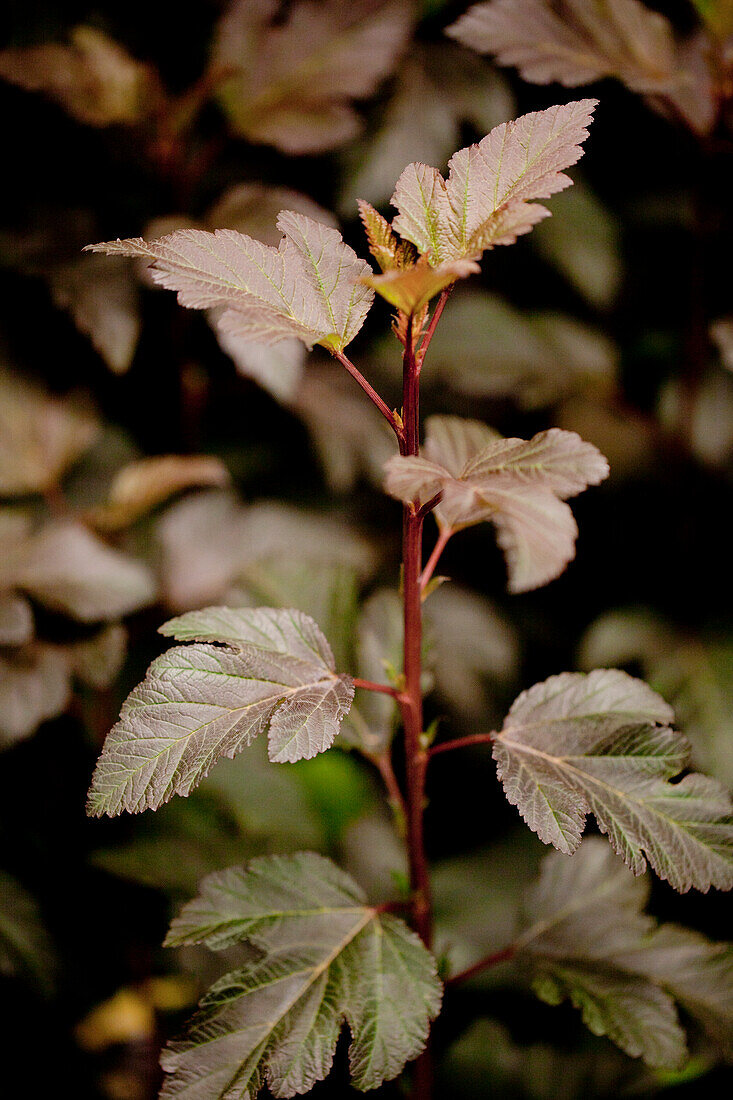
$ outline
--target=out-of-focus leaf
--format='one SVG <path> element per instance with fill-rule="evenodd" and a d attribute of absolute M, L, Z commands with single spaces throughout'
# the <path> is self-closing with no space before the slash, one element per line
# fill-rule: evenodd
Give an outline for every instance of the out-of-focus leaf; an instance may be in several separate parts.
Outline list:
<path fill-rule="evenodd" d="M 78 680 L 87 686 L 97 690 L 103 690 L 110 687 L 120 672 L 127 650 L 127 632 L 123 626 L 113 622 L 91 637 L 72 644 L 67 648 L 71 669 Z"/>
<path fill-rule="evenodd" d="M 668 726 L 673 717 L 671 708 L 647 685 L 618 670 L 598 670 L 588 674 L 566 673 L 550 678 L 518 696 L 492 746 L 498 772 L 508 799 L 543 841 L 570 855 L 578 849 L 587 814 L 593 813 L 612 846 L 637 875 L 644 871 L 648 861 L 659 876 L 683 893 L 693 887 L 705 891 L 712 885 L 725 890 L 733 887 L 733 817 L 730 797 L 720 783 L 694 772 L 675 782 L 669 781 L 688 765 L 689 744 Z"/>
<path fill-rule="evenodd" d="M 62 398 L 51 396 L 39 386 L 0 367 L 0 494 L 7 496 L 44 492 L 57 485 L 62 476 L 93 442 L 98 430 L 97 418 L 88 406 L 76 398 Z"/>
<path fill-rule="evenodd" d="M 397 591 L 381 589 L 371 595 L 362 608 L 356 631 L 356 671 L 360 677 L 378 683 L 389 683 L 402 667 L 403 643 L 402 609 Z M 389 695 L 358 689 L 350 712 L 342 726 L 341 741 L 369 756 L 378 756 L 387 751 L 395 731 L 399 716 L 395 701 Z"/>
<path fill-rule="evenodd" d="M 578 393 L 565 398 L 556 411 L 555 422 L 559 428 L 576 432 L 583 438 L 594 444 L 608 459 L 611 478 L 617 480 L 624 477 L 637 477 L 655 463 L 658 446 L 654 422 L 648 417 L 643 416 L 631 407 L 615 406 L 613 401 L 605 400 L 601 394 L 583 396 L 579 389 Z"/>
<path fill-rule="evenodd" d="M 517 634 L 514 628 L 489 601 L 475 592 L 450 584 L 439 587 L 426 601 L 424 614 L 429 640 L 428 664 L 434 677 L 437 691 L 455 713 L 467 720 L 486 722 L 491 720 L 492 706 L 486 683 L 505 682 L 516 674 L 519 655 Z"/>
<path fill-rule="evenodd" d="M 293 404 L 294 410 L 306 424 L 323 467 L 328 486 L 335 492 L 344 493 L 352 490 L 362 472 L 376 485 L 382 485 L 383 465 L 395 451 L 394 437 L 387 423 L 343 370 L 325 363 L 309 366 Z"/>
<path fill-rule="evenodd" d="M 104 544 L 81 524 L 71 520 L 51 520 L 30 537 L 14 570 L 15 584 L 49 608 L 65 613 L 83 622 L 110 620 L 130 613 L 153 602 L 156 597 L 156 586 L 151 571 L 144 563 Z"/>
<path fill-rule="evenodd" d="M 347 563 L 335 561 L 304 560 L 297 552 L 292 551 L 287 555 L 257 559 L 242 568 L 235 583 L 228 591 L 224 601 L 227 606 L 242 607 L 270 606 L 284 608 L 294 607 L 306 613 L 320 625 L 329 641 L 338 667 L 349 668 L 352 635 L 356 616 L 358 578 L 356 569 Z"/>
<path fill-rule="evenodd" d="M 85 518 L 96 528 L 102 531 L 115 531 L 130 525 L 170 497 L 190 487 L 199 486 L 226 487 L 230 480 L 228 472 L 219 459 L 207 456 L 186 456 L 167 455 L 145 458 L 128 465 L 118 472 L 111 485 L 107 502 L 91 510 Z"/>
<path fill-rule="evenodd" d="M 562 170 L 576 163 L 582 154 L 582 148 L 597 100 L 588 99 L 531 113 L 494 128 L 481 142 L 455 153 L 449 163 L 450 172 L 446 182 L 437 170 L 416 162 L 407 166 L 399 177 L 391 202 L 399 210 L 392 227 L 411 242 L 434 264 L 461 259 L 478 259 L 485 249 L 515 242 L 517 236 L 529 232 L 549 211 L 530 200 L 548 197 L 573 183 Z"/>
<path fill-rule="evenodd" d="M 27 600 L 20 595 L 12 593 L 0 593 L 0 645 L 5 646 L 23 645 L 32 639 L 34 630 L 33 615 L 32 610 Z"/>
<path fill-rule="evenodd" d="M 555 313 L 526 314 L 516 310 L 497 296 L 471 289 L 461 289 L 453 298 L 441 319 L 431 343 L 422 377 L 425 385 L 445 384 L 459 393 L 471 396 L 507 397 L 529 408 L 541 406 L 575 390 L 608 385 L 616 371 L 616 352 L 611 343 L 599 330 Z"/>
<path fill-rule="evenodd" d="M 488 953 L 501 950 L 510 944 L 515 934 L 522 908 L 522 896 L 527 884 L 537 875 L 544 851 L 534 836 L 525 832 L 512 834 L 487 849 L 439 861 L 435 865 L 432 878 L 434 895 L 436 930 L 436 953 L 447 960 L 451 973 L 458 973 Z M 471 980 L 484 986 L 505 980 L 505 969 L 491 968 Z"/>
<path fill-rule="evenodd" d="M 733 33 L 733 0 L 691 0 L 705 24 L 719 39 L 724 40 Z"/>
<path fill-rule="evenodd" d="M 51 942 L 42 923 L 36 900 L 13 878 L 0 870 L 0 973 L 7 976 L 30 978 L 45 994 L 50 991 L 56 966 Z"/>
<path fill-rule="evenodd" d="M 307 352 L 300 339 L 285 339 L 273 345 L 261 343 L 241 335 L 223 330 L 218 325 L 214 310 L 209 318 L 221 348 L 231 358 L 240 374 L 252 379 L 281 403 L 290 404 L 295 398 L 302 382 Z"/>
<path fill-rule="evenodd" d="M 318 153 L 339 145 L 358 134 L 361 123 L 350 102 L 371 95 L 382 79 L 391 72 L 406 41 L 414 19 L 414 5 L 406 0 L 359 0 L 346 6 L 334 0 L 317 4 L 302 0 L 291 5 L 284 20 L 278 20 L 279 5 L 273 0 L 233 0 L 218 26 L 211 62 L 211 71 L 232 74 L 222 83 L 219 98 L 235 132 L 253 141 L 274 145 L 287 153 Z"/>
<path fill-rule="evenodd" d="M 569 1050 L 545 1043 L 516 1043 L 507 1028 L 493 1020 L 478 1018 L 449 1050 L 443 1070 L 445 1081 L 460 1090 L 461 1098 L 485 1097 L 485 1081 L 490 1080 L 497 1095 L 518 1097 L 522 1100 L 589 1100 L 593 1098 L 626 1095 L 627 1088 L 633 1094 L 639 1073 L 634 1064 L 611 1046 L 601 1044 Z"/>
<path fill-rule="evenodd" d="M 30 91 L 41 91 L 57 102 L 73 117 L 85 124 L 102 127 L 117 124 L 133 124 L 143 118 L 153 107 L 148 69 L 129 55 L 121 46 L 95 27 L 80 24 L 70 33 L 70 44 L 46 43 L 37 46 L 10 48 L 0 52 L 0 77 Z"/>
<path fill-rule="evenodd" d="M 613 303 L 620 287 L 622 276 L 622 265 L 618 225 L 608 210 L 588 187 L 577 180 L 574 186 L 556 198 L 553 204 L 554 216 L 541 222 L 536 228 L 532 239 L 540 254 L 565 275 L 576 289 L 593 305 L 602 308 L 609 308 Z"/>
<path fill-rule="evenodd" d="M 188 613 L 164 625 L 160 632 L 192 644 L 167 651 L 152 664 L 145 679 L 125 701 L 120 719 L 107 738 L 93 778 L 88 800 L 88 812 L 97 816 L 159 807 L 175 794 L 188 795 L 221 756 L 233 756 L 262 732 L 267 732 L 270 759 L 277 763 L 309 758 L 331 746 L 354 695 L 350 677 L 336 673 L 332 652 L 316 623 L 296 610 L 212 608 Z"/>
<path fill-rule="evenodd" d="M 639 663 L 645 677 L 673 706 L 691 744 L 691 758 L 694 766 L 712 774 L 723 783 L 733 787 L 733 644 L 728 638 L 711 635 L 691 636 L 651 611 L 638 607 L 607 612 L 587 630 L 581 642 L 580 661 L 583 668 L 632 663 Z"/>
<path fill-rule="evenodd" d="M 425 1044 L 430 1021 L 440 1009 L 441 991 L 432 956 L 403 922 L 369 907 L 356 883 L 331 863 L 309 852 L 291 856 L 253 860 L 246 868 L 234 868 L 205 880 L 200 897 L 188 904 L 173 924 L 166 943 L 172 945 L 203 943 L 216 950 L 244 940 L 263 951 L 262 958 L 221 979 L 206 995 L 184 1038 L 167 1046 L 161 1062 L 168 1075 L 162 1095 L 175 1097 L 195 1084 L 213 1095 L 237 1074 L 238 1087 L 255 1097 L 267 1080 L 276 1094 L 289 1095 L 307 1091 L 328 1073 L 343 1021 L 351 1031 L 350 1066 L 353 1083 L 364 1091 L 396 1076 L 407 1061 L 417 1056 Z M 207 1058 L 200 1058 L 200 1044 L 206 1043 Z"/>
<path fill-rule="evenodd" d="M 534 989 L 542 999 L 554 1004 L 569 996 L 594 1034 L 606 1034 L 631 1055 L 643 1057 L 650 1065 L 679 1068 L 687 1058 L 685 1038 L 676 1013 L 675 1000 L 689 1012 L 719 1045 L 729 1046 L 732 1032 L 733 954 L 729 944 L 712 943 L 696 933 L 673 925 L 657 926 L 653 918 L 642 913 L 650 891 L 647 881 L 635 879 L 611 853 L 600 838 L 588 838 L 571 861 L 554 853 L 544 861 L 539 882 L 527 895 L 525 927 L 517 942 L 522 956 L 532 969 Z"/>
<path fill-rule="evenodd" d="M 404 841 L 398 834 L 393 821 L 388 818 L 382 805 L 380 808 L 364 815 L 349 824 L 342 835 L 339 847 L 340 864 L 359 884 L 373 903 L 390 902 L 394 900 L 400 882 L 409 883 L 409 872 Z"/>
<path fill-rule="evenodd" d="M 729 318 L 724 318 L 715 322 L 710 329 L 710 334 L 718 349 L 724 364 L 728 369 L 733 370 L 733 319 Z"/>
<path fill-rule="evenodd" d="M 359 331 L 371 305 L 374 292 L 358 281 L 372 271 L 343 241 L 338 231 L 297 213 L 282 210 L 276 222 L 284 236 L 277 250 L 235 230 L 181 230 L 149 243 L 140 238 L 113 241 L 87 246 L 89 251 L 148 258 L 153 267 L 153 281 L 177 292 L 180 304 L 190 308 L 223 310 L 216 323 L 221 330 L 271 345 L 295 336 L 310 348 L 316 343 L 341 352 Z"/>
<path fill-rule="evenodd" d="M 337 228 L 336 220 L 332 214 L 303 193 L 286 187 L 272 186 L 255 182 L 247 182 L 230 187 L 205 214 L 203 220 L 203 227 L 210 230 L 223 229 L 233 229 L 253 237 L 267 245 L 278 247 L 281 235 L 276 225 L 278 213 L 283 210 L 294 211 L 322 224 Z"/>
<path fill-rule="evenodd" d="M 66 658 L 55 646 L 32 644 L 0 653 L 0 746 L 6 747 L 31 735 L 42 722 L 64 711 L 70 696 L 70 677 Z"/>
<path fill-rule="evenodd" d="M 248 575 L 259 576 L 258 567 L 262 565 L 266 574 L 271 562 L 297 558 L 302 562 L 342 564 L 354 569 L 360 576 L 368 575 L 374 564 L 374 552 L 367 542 L 340 517 L 325 515 L 274 502 L 262 502 L 244 507 L 230 494 L 211 491 L 177 502 L 164 513 L 157 528 L 162 586 L 166 601 L 173 610 L 183 610 L 213 602 L 225 602 L 224 598 L 241 577 L 246 585 Z M 213 529 L 218 534 L 215 540 L 210 537 Z"/>
<path fill-rule="evenodd" d="M 492 0 L 472 6 L 446 33 L 478 52 L 492 54 L 499 65 L 517 66 L 524 80 L 543 85 L 555 81 L 572 88 L 614 75 L 633 90 L 654 97 L 666 97 L 683 113 L 691 126 L 705 134 L 714 120 L 715 108 L 708 68 L 700 71 L 697 57 L 690 57 L 688 49 L 676 45 L 670 21 L 637 0 L 560 0 L 559 5 L 549 0 Z"/>
<path fill-rule="evenodd" d="M 688 440 L 694 455 L 704 464 L 714 467 L 727 466 L 733 457 L 733 378 L 730 373 L 717 367 L 703 376 L 696 386 L 690 412 L 687 403 L 688 399 L 683 387 L 678 380 L 672 379 L 661 392 L 657 413 L 663 425 L 673 430 L 678 429 L 683 417 Z"/>
<path fill-rule="evenodd" d="M 424 44 L 414 42 L 397 75 L 396 89 L 383 114 L 380 128 L 348 150 L 344 158 L 345 180 L 337 203 L 344 216 L 352 215 L 357 200 L 363 198 L 375 205 L 385 205 L 394 189 L 394 184 L 407 161 L 444 164 L 461 139 L 461 123 L 467 121 L 482 134 L 514 114 L 514 102 L 509 88 L 496 72 L 448 42 Z"/>
<path fill-rule="evenodd" d="M 53 298 L 58 306 L 69 311 L 78 329 L 89 337 L 109 368 L 118 375 L 129 370 L 136 349 L 141 327 L 134 275 L 130 262 L 120 257 L 98 256 L 78 259 L 52 269 L 48 276 Z"/>
<path fill-rule="evenodd" d="M 589 485 L 598 484 L 608 473 L 608 465 L 599 451 L 576 435 L 553 428 L 528 440 L 499 439 L 477 449 L 476 422 L 449 418 L 452 430 L 447 449 L 443 418 L 429 418 L 425 443 L 422 455 L 393 457 L 386 465 L 385 489 L 393 496 L 404 501 L 427 502 L 439 492 L 443 495 L 434 513 L 442 531 L 452 532 L 489 519 L 497 525 L 499 543 L 506 553 L 510 591 L 523 592 L 555 579 L 573 557 L 577 530 L 571 511 L 564 501 Z M 463 446 L 457 449 L 455 437 L 465 423 Z"/>

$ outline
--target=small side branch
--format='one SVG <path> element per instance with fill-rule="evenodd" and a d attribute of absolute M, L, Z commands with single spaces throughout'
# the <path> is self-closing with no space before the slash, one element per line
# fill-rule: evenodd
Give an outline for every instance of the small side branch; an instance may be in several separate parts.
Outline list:
<path fill-rule="evenodd" d="M 400 696 L 399 691 L 390 685 L 379 684 L 371 681 L 355 677 L 352 677 L 355 687 L 362 689 L 389 695 L 398 700 Z"/>
<path fill-rule="evenodd" d="M 445 547 L 453 532 L 448 528 L 441 528 L 438 538 L 429 558 L 420 576 L 420 583 L 421 591 L 425 590 L 432 576 Z"/>
<path fill-rule="evenodd" d="M 446 984 L 451 987 L 460 984 L 473 978 L 484 971 L 513 958 L 517 950 L 517 945 L 512 944 L 507 947 L 491 954 L 485 957 L 474 964 L 455 975 L 448 978 Z"/>
<path fill-rule="evenodd" d="M 443 742 L 433 746 L 429 750 L 429 755 L 431 758 L 436 755 L 445 752 L 477 744 L 488 743 L 494 740 L 497 736 L 495 732 L 470 735 L 460 738 Z"/>
<path fill-rule="evenodd" d="M 444 289 L 441 293 L 428 326 L 416 355 L 418 370 L 421 369 L 424 358 L 445 307 L 455 284 L 451 284 L 450 286 Z"/>
<path fill-rule="evenodd" d="M 386 789 L 390 805 L 395 816 L 397 828 L 401 835 L 405 835 L 407 822 L 407 810 L 405 800 L 394 771 L 389 750 L 376 755 L 368 757 L 379 772 Z"/>
<path fill-rule="evenodd" d="M 390 425 L 401 443 L 405 437 L 405 431 L 402 419 L 396 412 L 390 409 L 381 397 L 356 367 L 343 352 L 333 351 L 332 353 L 359 385 Z"/>

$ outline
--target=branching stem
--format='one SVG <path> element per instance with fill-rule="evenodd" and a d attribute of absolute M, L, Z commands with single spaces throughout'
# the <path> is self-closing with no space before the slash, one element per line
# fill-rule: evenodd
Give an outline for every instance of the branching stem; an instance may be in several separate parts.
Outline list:
<path fill-rule="evenodd" d="M 436 305 L 432 316 L 424 335 L 416 356 L 418 367 L 418 374 L 420 372 L 424 358 L 438 323 L 455 284 L 451 284 L 441 292 L 439 299 Z"/>
<path fill-rule="evenodd" d="M 333 355 L 340 362 L 368 396 L 372 402 L 389 423 L 396 435 L 400 446 L 401 454 L 404 440 L 405 428 L 402 420 L 397 413 L 390 409 L 381 397 L 356 367 L 343 352 L 334 351 Z"/>
<path fill-rule="evenodd" d="M 431 747 L 428 754 L 431 758 L 437 754 L 477 744 L 492 742 L 496 737 L 496 733 L 490 732 L 491 733 L 474 734 L 440 743 Z"/>
<path fill-rule="evenodd" d="M 389 685 L 379 684 L 369 680 L 353 677 L 353 681 L 356 688 L 357 688 L 390 695 L 397 699 L 400 694 L 397 689 Z"/>
<path fill-rule="evenodd" d="M 483 958 L 457 974 L 447 979 L 446 985 L 453 986 L 462 983 L 471 979 L 486 970 L 505 961 L 508 961 L 513 958 L 517 950 L 517 944 L 511 944 L 505 948 L 491 954 Z"/>

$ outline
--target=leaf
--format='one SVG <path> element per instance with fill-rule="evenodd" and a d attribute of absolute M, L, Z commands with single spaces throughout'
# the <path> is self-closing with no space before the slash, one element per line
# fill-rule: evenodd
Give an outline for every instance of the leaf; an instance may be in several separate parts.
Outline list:
<path fill-rule="evenodd" d="M 93 778 L 88 807 L 90 814 L 112 816 L 125 809 L 134 812 L 163 805 L 175 794 L 188 795 L 221 756 L 232 757 L 260 733 L 267 731 L 270 760 L 280 762 L 309 758 L 331 746 L 354 694 L 351 678 L 336 674 L 330 647 L 314 622 L 299 611 L 234 609 L 215 607 L 188 613 L 164 625 L 160 631 L 179 640 L 206 644 L 175 647 L 152 663 L 145 679 L 125 701 L 118 724 L 110 732 Z"/>
<path fill-rule="evenodd" d="M 471 260 L 458 260 L 433 267 L 422 256 L 419 261 L 411 267 L 401 270 L 392 270 L 380 275 L 365 276 L 361 281 L 366 285 L 371 287 L 391 304 L 407 315 L 416 313 L 441 291 L 458 280 L 480 272 L 480 266 Z"/>
<path fill-rule="evenodd" d="M 410 32 L 414 18 L 413 5 L 399 0 L 357 0 L 346 7 L 334 0 L 317 4 L 301 0 L 291 5 L 281 20 L 279 5 L 273 0 L 234 0 L 218 26 L 210 67 L 212 73 L 232 74 L 221 84 L 219 99 L 235 132 L 251 141 L 268 143 L 290 154 L 319 153 L 344 143 L 359 133 L 360 119 L 351 106 L 351 99 L 369 97 L 392 70 Z"/>
<path fill-rule="evenodd" d="M 187 905 L 173 924 L 166 943 L 170 946 L 203 942 L 215 950 L 244 940 L 264 953 L 261 958 L 220 980 L 206 995 L 184 1038 L 168 1045 L 161 1062 L 169 1075 L 161 1095 L 168 1098 L 195 1089 L 202 1095 L 224 1096 L 234 1079 L 239 1095 L 253 1099 L 267 1083 L 275 1095 L 289 1096 L 308 1091 L 330 1068 L 342 1023 L 351 1031 L 350 1064 L 353 1085 L 365 1091 L 397 1076 L 407 1061 L 416 1057 L 425 1045 L 429 1023 L 440 1010 L 441 990 L 432 956 L 404 923 L 367 905 L 357 885 L 330 862 L 312 853 L 253 860 L 246 868 L 233 868 L 204 880 L 200 897 Z"/>
<path fill-rule="evenodd" d="M 670 729 L 672 709 L 644 683 L 616 670 L 599 670 L 586 674 L 564 672 L 519 695 L 493 745 L 497 769 L 507 797 L 541 839 L 569 855 L 578 849 L 587 814 L 592 812 L 614 849 L 638 875 L 650 864 L 659 876 L 683 893 L 693 887 L 705 892 L 711 885 L 728 890 L 733 884 L 733 836 L 730 799 L 722 785 L 696 772 L 670 783 L 687 764 L 690 749 L 685 739 Z"/>
<path fill-rule="evenodd" d="M 218 230 L 212 233 L 194 229 L 178 231 L 148 243 L 141 238 L 114 241 L 88 246 L 87 250 L 148 258 L 154 266 L 153 279 L 160 285 L 177 291 L 180 304 L 192 308 L 223 308 L 217 324 L 222 331 L 270 344 L 295 336 L 310 348 L 316 343 L 341 352 L 361 328 L 373 298 L 373 292 L 357 281 L 372 270 L 344 243 L 338 231 L 300 214 L 283 210 L 276 223 L 285 235 L 277 250 L 235 230 Z"/>
<path fill-rule="evenodd" d="M 723 318 L 711 324 L 710 331 L 710 335 L 717 347 L 723 363 L 729 370 L 733 370 L 733 318 Z"/>
<path fill-rule="evenodd" d="M 359 213 L 369 244 L 370 250 L 383 272 L 396 272 L 414 265 L 417 256 L 413 246 L 397 237 L 390 225 L 369 203 L 363 200 L 358 200 Z"/>
<path fill-rule="evenodd" d="M 0 77 L 31 91 L 41 91 L 58 103 L 73 117 L 84 124 L 101 127 L 118 124 L 133 124 L 148 114 L 154 104 L 148 68 L 134 59 L 121 46 L 95 27 L 80 24 L 71 31 L 69 45 L 48 42 L 35 46 L 10 48 L 0 52 Z"/>
<path fill-rule="evenodd" d="M 87 512 L 86 520 L 102 531 L 115 531 L 127 527 L 173 495 L 193 486 L 211 486 L 226 487 L 230 480 L 228 471 L 218 458 L 206 456 L 187 456 L 165 455 L 145 458 L 127 465 L 117 473 L 110 487 L 108 501 Z"/>
<path fill-rule="evenodd" d="M 233 361 L 239 373 L 253 380 L 281 403 L 290 405 L 296 397 L 303 379 L 307 351 L 300 339 L 284 339 L 273 345 L 264 344 L 241 335 L 220 329 L 214 312 L 209 318 L 221 348 Z"/>
<path fill-rule="evenodd" d="M 436 169 L 416 163 L 408 165 L 399 178 L 391 202 L 399 210 L 392 227 L 436 264 L 463 259 L 478 259 L 485 249 L 514 242 L 517 236 L 527 232 L 549 212 L 543 207 L 527 200 L 549 197 L 573 182 L 561 171 L 578 161 L 597 100 L 584 100 L 525 115 L 496 127 L 478 144 L 461 150 L 451 158 L 447 182 Z"/>
<path fill-rule="evenodd" d="M 442 530 L 454 531 L 489 519 L 497 525 L 499 543 L 506 555 L 510 590 L 517 593 L 537 587 L 559 575 L 573 556 L 577 530 L 572 514 L 562 499 L 580 492 L 587 485 L 599 483 L 609 472 L 603 455 L 575 434 L 552 428 L 529 441 L 496 439 L 484 446 L 480 424 L 450 418 L 451 446 L 446 445 L 446 425 L 441 418 L 429 418 L 423 457 L 393 457 L 386 465 L 385 490 L 400 500 L 426 502 L 440 492 L 443 496 L 434 513 Z"/>
<path fill-rule="evenodd" d="M 634 879 L 599 838 L 588 838 L 571 862 L 554 853 L 544 861 L 539 882 L 527 895 L 525 927 L 518 940 L 521 954 L 532 970 L 535 990 L 541 998 L 557 1004 L 568 995 L 582 1011 L 586 1024 L 597 1034 L 607 1034 L 632 1056 L 641 1056 L 652 1066 L 679 1068 L 687 1058 L 685 1037 L 676 1014 L 675 1000 L 705 1028 L 718 1046 L 729 1044 L 733 985 L 733 952 L 730 945 L 713 943 L 694 932 L 672 925 L 657 926 L 655 920 L 642 911 L 650 893 L 647 881 Z"/>
<path fill-rule="evenodd" d="M 131 365 L 137 345 L 141 328 L 137 293 L 132 266 L 125 258 L 97 256 L 77 259 L 51 268 L 46 273 L 54 300 L 58 307 L 69 311 L 78 329 L 89 338 L 110 369 L 117 374 L 124 374 Z"/>
<path fill-rule="evenodd" d="M 422 376 L 423 384 L 443 385 L 474 400 L 478 397 L 507 398 L 525 408 L 542 407 L 575 390 L 587 394 L 590 389 L 607 390 L 615 375 L 617 354 L 613 346 L 601 331 L 560 314 L 545 312 L 530 314 L 517 310 L 497 296 L 468 288 L 458 288 L 451 301 L 451 308 L 445 312 L 431 342 L 429 359 Z M 490 343 L 475 341 L 475 331 L 492 333 Z"/>
<path fill-rule="evenodd" d="M 394 189 L 394 183 L 407 162 L 444 164 L 459 145 L 466 121 L 481 135 L 514 113 L 513 96 L 502 77 L 475 57 L 449 42 L 421 42 L 412 40 L 408 56 L 403 58 L 395 78 L 394 94 L 375 121 L 380 124 L 343 153 L 344 180 L 338 199 L 338 209 L 345 216 L 350 216 L 357 201 L 363 199 L 376 206 L 386 205 Z"/>
<path fill-rule="evenodd" d="M 64 712 L 70 697 L 70 678 L 66 657 L 53 646 L 32 643 L 0 654 L 0 747 L 7 747 L 33 734 L 41 723 Z"/>
<path fill-rule="evenodd" d="M 733 33 L 733 0 L 691 0 L 700 16 L 705 23 L 716 36 L 723 40 Z"/>
<path fill-rule="evenodd" d="M 703 634 L 689 634 L 648 610 L 640 608 L 625 608 L 607 612 L 591 625 L 581 640 L 580 659 L 581 667 L 590 668 L 602 665 L 624 665 L 637 662 L 645 678 L 666 698 L 670 700 L 691 744 L 693 766 L 711 774 L 729 787 L 733 786 L 733 758 L 730 748 L 733 731 L 733 644 L 728 637 Z"/>
<path fill-rule="evenodd" d="M 97 690 L 105 690 L 112 686 L 122 667 L 127 651 L 127 632 L 123 626 L 113 622 L 91 637 L 74 643 L 67 650 L 71 668 L 77 679 L 90 688 Z"/>
<path fill-rule="evenodd" d="M 106 545 L 93 535 L 81 524 L 71 520 L 51 520 L 31 537 L 14 572 L 15 584 L 52 610 L 63 612 L 82 622 L 92 622 L 115 619 L 155 602 L 156 588 L 152 574 L 144 563 Z"/>
<path fill-rule="evenodd" d="M 98 421 L 90 408 L 75 398 L 53 397 L 40 387 L 0 367 L 0 495 L 10 496 L 44 492 L 56 485 L 64 474 L 92 443 L 98 431 Z"/>
<path fill-rule="evenodd" d="M 516 66 L 524 79 L 532 83 L 545 84 L 557 81 L 570 88 L 610 76 L 616 76 L 634 91 L 659 96 L 665 95 L 682 107 L 686 107 L 695 79 L 685 63 L 685 52 L 676 47 L 671 24 L 665 17 L 636 0 L 562 0 L 557 5 L 550 0 L 492 0 L 472 6 L 455 24 L 446 29 L 449 35 L 473 49 L 493 55 L 498 64 Z M 704 86 L 695 98 L 703 100 L 687 112 L 689 120 L 705 133 L 712 121 L 711 95 Z"/>

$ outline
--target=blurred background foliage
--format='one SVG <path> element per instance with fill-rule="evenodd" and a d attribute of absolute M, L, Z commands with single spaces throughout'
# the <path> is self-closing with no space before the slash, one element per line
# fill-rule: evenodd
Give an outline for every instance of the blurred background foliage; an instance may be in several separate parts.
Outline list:
<path fill-rule="evenodd" d="M 388 698 L 358 699 L 339 751 L 298 765 L 270 766 L 257 745 L 219 767 L 194 795 L 136 819 L 86 821 L 83 802 L 95 758 L 125 696 L 162 646 L 155 629 L 170 613 L 214 603 L 300 607 L 318 620 L 344 669 L 378 680 L 399 660 L 399 508 L 379 492 L 390 434 L 353 382 L 326 357 L 287 343 L 269 349 L 217 335 L 216 318 L 182 310 L 126 258 L 79 255 L 84 243 L 191 226 L 236 228 L 275 244 L 274 216 L 285 207 L 340 224 L 348 242 L 365 254 L 355 203 L 363 197 L 387 213 L 394 181 L 410 159 L 437 165 L 508 117 L 574 98 L 573 88 L 530 82 L 445 35 L 466 4 L 406 0 L 306 3 L 141 0 L 5 0 L 0 58 L 4 162 L 0 236 L 0 970 L 7 1005 L 3 1078 L 34 1076 L 29 1097 L 72 1082 L 77 1100 L 149 1100 L 160 1086 L 156 1055 L 212 976 L 211 960 L 194 951 L 165 952 L 159 947 L 171 914 L 204 874 L 258 853 L 312 849 L 333 855 L 377 898 L 405 888 L 399 839 L 380 790 L 379 761 L 395 730 Z M 672 0 L 652 4 L 685 40 L 691 81 L 683 95 L 603 66 L 585 82 L 602 102 L 573 188 L 551 200 L 553 216 L 515 246 L 488 254 L 481 277 L 456 291 L 432 345 L 425 373 L 423 410 L 480 417 L 506 435 L 527 436 L 552 424 L 577 431 L 607 454 L 612 477 L 578 502 L 578 559 L 548 588 L 510 598 L 491 530 L 483 526 L 450 543 L 440 570 L 452 577 L 426 603 L 428 717 L 451 735 L 491 729 L 519 689 L 563 669 L 617 666 L 642 675 L 674 705 L 698 766 L 728 783 L 733 777 L 733 627 L 729 594 L 733 440 L 732 168 L 730 118 L 714 116 L 702 67 L 712 48 L 729 65 L 731 5 Z M 701 1075 L 715 1089 L 726 1077 L 703 1039 L 681 1076 L 655 1074 L 584 1031 L 571 1009 L 543 1006 L 513 974 L 490 972 L 451 1001 L 452 1013 L 437 1029 L 445 1096 L 588 1097 L 627 1093 L 692 1095 Z M 487 752 L 441 756 L 432 778 L 427 836 L 436 868 L 440 948 L 459 968 L 502 942 L 543 853 L 500 794 Z M 393 405 L 399 399 L 399 357 L 382 302 L 351 350 L 361 369 Z M 677 897 L 655 882 L 650 911 L 721 938 L 731 916 L 722 898 Z M 315 1096 L 349 1093 L 341 1065 Z"/>

